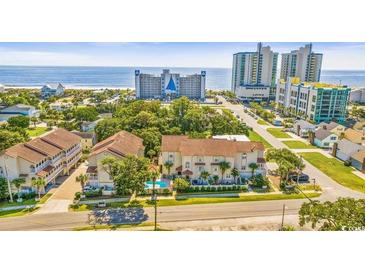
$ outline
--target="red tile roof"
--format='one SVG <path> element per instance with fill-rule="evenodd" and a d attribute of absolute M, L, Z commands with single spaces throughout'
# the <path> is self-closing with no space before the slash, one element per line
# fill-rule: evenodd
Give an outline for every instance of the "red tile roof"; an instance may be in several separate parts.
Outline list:
<path fill-rule="evenodd" d="M 243 141 L 237 141 L 221 139 L 192 139 L 185 136 L 162 136 L 162 141 L 161 152 L 179 152 L 183 155 L 194 156 L 233 156 L 237 153 L 244 153 L 256 151 L 264 151 L 264 147 L 261 142 Z"/>
<path fill-rule="evenodd" d="M 108 151 L 121 156 L 125 156 L 129 154 L 136 155 L 140 155 L 140 153 L 144 151 L 143 140 L 133 134 L 126 131 L 121 131 L 116 134 L 100 142 L 95 145 L 90 156 L 98 154 L 103 152 Z"/>

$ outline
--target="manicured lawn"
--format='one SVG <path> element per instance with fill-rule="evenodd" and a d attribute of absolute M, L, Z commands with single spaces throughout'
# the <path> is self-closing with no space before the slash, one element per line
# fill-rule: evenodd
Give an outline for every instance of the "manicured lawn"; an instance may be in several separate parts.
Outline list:
<path fill-rule="evenodd" d="M 267 128 L 266 130 L 272 135 L 277 138 L 292 138 L 291 136 L 286 133 L 282 131 L 282 128 Z"/>
<path fill-rule="evenodd" d="M 351 189 L 359 191 L 365 193 L 365 180 L 359 177 L 352 173 L 354 169 L 351 167 L 346 166 L 340 161 L 334 158 L 328 158 L 320 153 L 316 152 L 308 152 L 306 153 L 300 153 L 303 157 L 306 160 L 319 169 L 334 180 L 340 184 Z"/>
<path fill-rule="evenodd" d="M 17 217 L 25 215 L 30 213 L 31 212 L 35 211 L 38 208 L 34 208 L 30 209 L 20 209 L 8 211 L 0 211 L 0 218 L 13 217 Z"/>
<path fill-rule="evenodd" d="M 13 203 L 9 202 L 0 202 L 0 208 L 7 207 L 17 206 L 26 205 L 33 205 L 37 203 L 34 199 L 30 199 L 28 200 L 24 200 L 23 202 L 19 203 L 15 201 Z"/>
<path fill-rule="evenodd" d="M 310 144 L 309 144 L 299 141 L 284 141 L 282 142 L 290 148 L 293 149 L 307 149 L 318 148 L 314 146 Z"/>
<path fill-rule="evenodd" d="M 262 119 L 259 119 L 257 122 L 258 124 L 263 125 L 269 125 L 267 122 Z"/>
<path fill-rule="evenodd" d="M 255 195 L 249 195 L 237 197 L 223 197 L 201 198 L 172 199 L 162 200 L 158 201 L 158 206 L 177 206 L 199 204 L 210 204 L 219 203 L 242 202 L 258 201 L 275 200 L 298 199 L 303 199 L 306 197 L 302 194 L 259 194 Z M 145 200 L 141 201 L 123 202 L 115 203 L 111 203 L 109 206 L 113 208 L 118 207 L 148 207 L 153 206 L 152 202 Z M 93 206 L 82 205 L 77 208 L 70 209 L 76 211 L 81 211 L 90 210 L 94 208 Z M 317 197 L 321 195 L 321 193 L 306 193 L 307 196 L 311 198 Z"/>
<path fill-rule="evenodd" d="M 264 145 L 266 149 L 271 148 L 272 146 L 272 145 L 268 143 L 265 139 L 254 131 L 253 130 L 249 130 L 249 134 L 248 138 L 252 141 L 262 142 Z"/>
<path fill-rule="evenodd" d="M 36 137 L 41 135 L 47 132 L 48 130 L 48 128 L 44 127 L 38 127 L 34 128 L 29 128 L 27 129 L 27 133 L 28 133 L 30 137 Z"/>

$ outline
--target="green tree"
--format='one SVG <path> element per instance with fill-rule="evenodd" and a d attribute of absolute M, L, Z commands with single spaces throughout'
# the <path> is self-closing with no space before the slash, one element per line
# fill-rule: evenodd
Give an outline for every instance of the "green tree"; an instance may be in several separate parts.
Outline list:
<path fill-rule="evenodd" d="M 8 185 L 6 179 L 2 177 L 0 177 L 0 200 L 4 200 L 8 198 L 9 196 L 8 189 Z"/>
<path fill-rule="evenodd" d="M 122 126 L 121 119 L 119 118 L 111 118 L 109 119 L 105 119 L 98 122 L 95 128 L 95 132 L 97 137 L 97 139 L 99 142 L 115 134 L 124 128 Z"/>
<path fill-rule="evenodd" d="M 76 120 L 81 121 L 95 121 L 97 118 L 99 114 L 96 109 L 95 107 L 83 107 L 81 108 L 77 108 L 75 111 L 75 116 Z"/>
<path fill-rule="evenodd" d="M 14 127 L 27 128 L 29 127 L 30 119 L 30 118 L 26 116 L 20 116 L 22 115 L 18 116 L 10 117 L 7 121 L 8 125 Z"/>
<path fill-rule="evenodd" d="M 84 192 L 84 188 L 86 183 L 88 180 L 88 175 L 86 174 L 80 174 L 80 175 L 76 177 L 76 182 L 80 183 L 82 192 Z"/>
<path fill-rule="evenodd" d="M 167 161 L 164 163 L 164 167 L 167 169 L 168 175 L 169 177 L 170 175 L 171 169 L 173 165 L 173 162 L 171 161 Z"/>
<path fill-rule="evenodd" d="M 352 198 L 339 198 L 334 202 L 326 201 L 322 203 L 318 201 L 314 201 L 310 203 L 303 203 L 299 211 L 299 223 L 302 227 L 309 222 L 314 230 L 319 224 L 319 230 L 326 231 L 353 230 L 364 230 L 365 224 L 365 199 L 361 199 L 357 200 Z"/>
<path fill-rule="evenodd" d="M 235 184 L 236 182 L 236 178 L 239 177 L 240 174 L 238 169 L 235 167 L 231 170 L 231 175 L 234 179 Z"/>
<path fill-rule="evenodd" d="M 305 166 L 301 158 L 299 157 L 288 149 L 284 148 L 283 149 L 279 149 L 271 148 L 266 153 L 266 157 L 267 161 L 273 161 L 277 163 L 278 165 L 278 170 L 280 174 L 282 180 L 284 177 L 287 182 L 289 174 L 295 171 L 296 170 L 303 170 Z"/>
<path fill-rule="evenodd" d="M 217 175 L 213 175 L 213 180 L 215 184 L 217 184 L 219 179 L 219 176 Z"/>
<path fill-rule="evenodd" d="M 257 163 L 253 162 L 251 163 L 250 163 L 248 167 L 250 168 L 252 173 L 252 178 L 255 174 L 255 170 L 259 168 L 258 167 Z"/>
<path fill-rule="evenodd" d="M 0 129 L 0 151 L 1 151 L 19 143 L 25 142 L 29 139 L 27 138 L 19 132 L 15 132 L 7 130 Z"/>
<path fill-rule="evenodd" d="M 30 118 L 30 120 L 33 124 L 34 127 L 36 127 L 38 120 L 38 118 L 34 116 Z"/>
<path fill-rule="evenodd" d="M 137 194 L 143 191 L 145 187 L 145 182 L 152 177 L 149 168 L 150 162 L 147 158 L 139 157 L 133 155 L 129 155 L 122 159 L 117 159 L 109 157 L 105 158 L 102 163 L 107 173 L 109 173 L 113 180 L 116 191 L 116 193 L 120 195 L 133 194 L 133 193 Z"/>
<path fill-rule="evenodd" d="M 11 182 L 11 184 L 13 184 L 17 190 L 18 198 L 21 198 L 21 190 L 20 192 L 21 186 L 25 184 L 25 179 L 23 178 L 15 178 L 17 179 L 13 179 Z"/>
<path fill-rule="evenodd" d="M 203 170 L 200 174 L 200 177 L 205 181 L 207 181 L 208 177 L 209 179 L 210 173 L 209 172 L 204 170 L 204 172 Z"/>
<path fill-rule="evenodd" d="M 43 178 L 39 177 L 37 178 L 32 178 L 32 183 L 31 181 L 32 186 L 36 188 L 38 196 L 38 199 L 40 199 L 41 194 L 41 190 L 43 189 L 46 184 L 46 182 Z"/>
<path fill-rule="evenodd" d="M 173 185 L 174 189 L 175 189 L 179 192 L 184 192 L 186 189 L 190 187 L 190 182 L 182 178 L 177 178 L 173 181 Z"/>
<path fill-rule="evenodd" d="M 222 175 L 221 179 L 223 182 L 225 172 L 229 169 L 231 168 L 231 166 L 229 162 L 225 161 L 221 161 L 219 164 L 219 167 L 221 171 L 221 175 Z"/>

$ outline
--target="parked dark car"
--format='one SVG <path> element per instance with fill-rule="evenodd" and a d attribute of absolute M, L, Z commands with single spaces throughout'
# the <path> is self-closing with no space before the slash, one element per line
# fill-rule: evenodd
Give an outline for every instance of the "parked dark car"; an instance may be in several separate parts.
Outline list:
<path fill-rule="evenodd" d="M 293 182 L 297 182 L 298 180 L 298 183 L 308 183 L 309 181 L 309 176 L 305 174 L 303 174 L 299 175 L 299 179 L 297 174 L 293 174 L 295 175 L 290 175 L 289 177 Z"/>

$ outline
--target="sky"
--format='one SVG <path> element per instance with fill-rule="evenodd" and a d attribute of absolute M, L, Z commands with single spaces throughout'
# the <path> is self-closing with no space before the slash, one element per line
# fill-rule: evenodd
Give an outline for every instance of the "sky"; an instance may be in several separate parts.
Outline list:
<path fill-rule="evenodd" d="M 9 43 L 1 42 L 0 47 L 0 65 L 53 66 L 120 66 L 185 67 L 212 67 L 231 68 L 232 54 L 241 51 L 255 51 L 257 43 L 245 42 L 203 42 L 196 43 L 192 42 L 170 43 L 165 42 L 157 43 L 81 43 L 39 42 Z M 337 43 L 333 42 L 323 43 L 313 43 L 313 51 L 324 54 L 322 69 L 341 70 L 365 70 L 365 43 Z M 307 43 L 272 42 L 268 43 L 263 42 L 264 45 L 270 45 L 275 52 L 284 53 L 297 49 Z"/>

